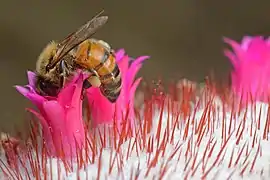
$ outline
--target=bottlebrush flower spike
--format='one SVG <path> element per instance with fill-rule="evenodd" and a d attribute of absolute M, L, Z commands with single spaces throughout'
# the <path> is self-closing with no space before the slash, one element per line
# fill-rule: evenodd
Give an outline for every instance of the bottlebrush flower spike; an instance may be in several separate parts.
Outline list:
<path fill-rule="evenodd" d="M 247 102 L 251 96 L 253 100 L 257 100 L 261 101 L 268 102 L 268 98 L 270 87 L 270 79 L 269 81 L 270 73 L 270 39 L 265 39 L 259 35 L 255 37 L 244 37 L 241 43 L 239 44 L 233 40 L 226 38 L 225 37 L 224 41 L 231 46 L 234 52 L 228 51 L 230 50 L 225 50 L 225 54 L 230 60 L 232 64 L 234 69 L 231 74 L 232 84 L 232 89 L 242 98 L 243 102 Z"/>
<path fill-rule="evenodd" d="M 134 98 L 135 92 L 141 80 L 141 77 L 134 81 L 135 77 L 137 73 L 140 69 L 142 65 L 142 62 L 149 58 L 149 56 L 142 56 L 132 61 L 129 56 L 125 55 L 125 51 L 122 49 L 116 52 L 116 61 L 119 67 L 122 77 L 122 89 L 119 97 L 115 103 L 111 103 L 103 96 L 98 88 L 91 88 L 87 90 L 87 96 L 91 111 L 93 123 L 94 127 L 100 124 L 112 123 L 115 118 L 118 129 L 121 124 L 123 119 L 127 117 L 127 121 L 130 122 L 131 127 L 133 126 L 133 122 L 135 117 L 134 108 Z"/>
<path fill-rule="evenodd" d="M 59 157 L 64 152 L 65 157 L 71 157 L 76 154 L 76 150 L 84 145 L 85 137 L 84 127 L 82 113 L 82 100 L 81 96 L 82 92 L 82 86 L 84 78 L 82 73 L 78 73 L 70 83 L 64 88 L 60 92 L 57 97 L 44 97 L 36 93 L 34 84 L 36 76 L 34 72 L 28 72 L 28 78 L 29 84 L 24 87 L 20 86 L 15 86 L 18 91 L 27 98 L 38 108 L 39 112 L 37 112 L 33 109 L 29 109 L 40 121 L 42 128 L 43 134 L 47 147 L 47 149 L 51 151 L 50 155 Z"/>

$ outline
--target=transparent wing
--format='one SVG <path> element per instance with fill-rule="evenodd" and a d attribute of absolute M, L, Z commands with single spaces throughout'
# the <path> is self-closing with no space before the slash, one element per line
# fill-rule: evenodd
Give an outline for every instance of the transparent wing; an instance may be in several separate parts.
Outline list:
<path fill-rule="evenodd" d="M 50 63 L 49 66 L 52 67 L 56 64 L 69 52 L 84 41 L 89 38 L 94 34 L 96 33 L 98 29 L 105 25 L 108 19 L 108 16 L 99 16 L 104 12 L 102 11 L 85 24 L 82 26 L 76 31 L 72 33 L 68 36 L 59 44 L 59 48 L 54 57 Z"/>

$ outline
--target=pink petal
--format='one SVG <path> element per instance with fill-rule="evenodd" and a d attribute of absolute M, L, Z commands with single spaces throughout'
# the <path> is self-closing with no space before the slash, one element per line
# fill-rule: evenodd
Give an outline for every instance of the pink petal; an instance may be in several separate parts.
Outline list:
<path fill-rule="evenodd" d="M 270 44 L 270 37 L 269 37 L 265 39 L 266 44 L 269 46 Z"/>
<path fill-rule="evenodd" d="M 129 90 L 129 95 L 128 93 L 129 99 L 129 101 L 125 103 L 129 104 L 132 104 L 133 107 L 134 102 L 134 98 L 136 90 L 138 86 L 142 79 L 143 78 L 138 78 L 132 85 L 132 86 Z"/>
<path fill-rule="evenodd" d="M 124 56 L 124 58 L 120 61 L 118 63 L 119 68 L 121 73 L 122 83 L 123 83 L 123 87 L 121 91 L 122 96 L 123 95 L 127 94 L 128 89 L 127 88 L 127 81 L 128 83 L 127 74 L 129 69 L 128 68 L 129 64 L 129 60 L 128 56 Z"/>
<path fill-rule="evenodd" d="M 57 100 L 60 105 L 64 107 L 70 107 L 71 105 L 72 100 L 72 96 L 76 88 L 76 84 L 71 84 L 62 89 L 58 95 L 58 96 Z"/>
<path fill-rule="evenodd" d="M 123 58 L 125 54 L 125 50 L 124 49 L 120 49 L 115 53 L 116 61 L 116 62 L 120 61 L 122 58 L 123 60 Z"/>
<path fill-rule="evenodd" d="M 41 108 L 42 103 L 47 100 L 43 97 L 35 93 L 32 93 L 28 91 L 30 90 L 21 86 L 15 86 L 16 90 L 21 93 L 21 94 L 27 98 L 34 104 L 37 106 L 39 107 L 37 108 Z"/>
<path fill-rule="evenodd" d="M 141 69 L 142 65 L 143 64 L 139 64 L 137 63 L 133 65 L 132 63 L 131 66 L 128 71 L 126 77 L 126 89 L 130 89 L 131 85 L 133 82 L 135 78 L 135 77 L 140 69 Z"/>
<path fill-rule="evenodd" d="M 138 86 L 142 79 L 143 78 L 138 78 L 133 84 L 131 88 L 130 87 L 129 96 L 131 100 L 132 98 L 132 102 L 133 101 L 135 93 L 136 90 Z"/>
<path fill-rule="evenodd" d="M 38 95 L 39 94 L 29 92 L 26 88 L 19 86 L 15 86 L 16 89 L 27 98 L 37 107 L 42 115 L 45 119 L 47 118 L 46 115 L 47 115 L 44 111 L 43 107 L 43 103 L 47 101 L 47 99 L 42 96 Z"/>
<path fill-rule="evenodd" d="M 78 79 L 77 80 L 76 85 L 75 83 L 75 88 L 71 97 L 72 97 L 72 106 L 76 106 L 75 107 L 79 105 L 81 101 L 81 100 L 83 81 L 84 80 L 83 75 L 80 75 Z"/>
<path fill-rule="evenodd" d="M 134 98 L 136 90 L 142 78 L 139 78 L 134 82 L 132 86 L 129 90 L 129 94 L 127 94 L 128 97 L 124 100 L 125 104 L 122 104 L 123 108 L 120 106 L 117 107 L 118 112 L 117 112 L 119 121 L 120 120 L 123 120 L 125 117 L 127 112 L 128 114 L 128 119 L 131 124 L 131 127 L 134 127 L 135 116 L 134 109 Z M 121 122 L 118 122 L 118 126 L 119 126 Z"/>
<path fill-rule="evenodd" d="M 86 77 L 87 76 L 81 73 L 79 74 L 74 76 L 73 80 L 62 89 L 58 95 L 58 101 L 63 107 L 67 107 L 72 106 L 72 99 L 76 89 L 78 85 L 79 83 L 80 85 L 78 86 L 81 86 L 79 90 L 78 91 L 80 91 L 80 97 L 82 93 L 82 83 L 83 81 Z M 78 98 L 78 92 L 77 93 L 77 94 L 75 98 Z"/>
<path fill-rule="evenodd" d="M 66 129 L 65 115 L 63 107 L 56 101 L 48 101 L 43 103 L 44 112 L 45 112 L 47 117 L 46 119 L 48 124 L 51 129 L 52 138 L 54 143 L 54 145 L 57 151 L 59 152 L 62 150 L 62 146 L 66 145 L 67 142 L 68 144 L 66 134 L 67 134 Z"/>
<path fill-rule="evenodd" d="M 80 76 L 77 81 L 76 87 L 71 97 L 72 97 L 71 102 L 71 106 L 66 108 L 66 118 L 67 116 L 66 123 L 68 132 L 71 133 L 70 140 L 73 140 L 74 136 L 79 144 L 80 144 L 84 142 L 84 134 L 85 136 L 84 130 L 82 112 L 82 101 L 81 96 L 82 92 L 83 80 L 83 76 Z"/>
<path fill-rule="evenodd" d="M 248 36 L 245 36 L 242 40 L 241 47 L 245 50 L 247 50 L 252 40 L 252 37 Z"/>
<path fill-rule="evenodd" d="M 47 101 L 48 100 L 43 97 L 37 94 L 32 93 L 28 93 L 26 97 L 34 104 L 40 109 L 41 109 L 42 103 Z"/>
<path fill-rule="evenodd" d="M 29 84 L 30 86 L 35 88 L 36 74 L 35 73 L 31 71 L 27 71 L 27 75 Z"/>
<path fill-rule="evenodd" d="M 130 102 L 128 102 L 133 108 L 134 102 L 135 93 L 136 91 L 138 86 L 142 79 L 143 78 L 138 78 L 133 84 L 131 88 L 130 89 L 129 94 Z"/>
<path fill-rule="evenodd" d="M 29 89 L 21 86 L 17 86 L 17 84 L 15 87 L 17 91 L 23 95 L 23 96 L 27 97 L 28 93 L 29 93 Z"/>
<path fill-rule="evenodd" d="M 228 50 L 224 50 L 225 57 L 226 55 L 229 59 L 234 68 L 238 67 L 239 61 L 235 55 L 235 54 Z"/>
<path fill-rule="evenodd" d="M 132 66 L 137 66 L 137 65 L 142 63 L 146 60 L 150 58 L 150 56 L 141 56 L 136 59 L 134 60 L 133 61 L 131 65 L 130 68 L 132 68 Z"/>
<path fill-rule="evenodd" d="M 129 57 L 128 56 L 124 56 L 119 62 L 118 60 L 118 64 L 120 71 L 121 69 L 122 76 L 125 76 L 127 71 L 128 71 L 129 61 Z"/>
<path fill-rule="evenodd" d="M 239 61 L 241 61 L 246 58 L 245 54 L 246 56 L 246 53 L 244 49 L 242 49 L 242 47 L 238 43 L 228 38 L 224 38 L 224 41 L 231 46 L 234 51 L 235 55 L 238 57 Z"/>
<path fill-rule="evenodd" d="M 28 85 L 24 85 L 26 86 L 14 86 L 16 90 L 24 96 L 28 98 L 28 95 L 31 94 L 37 94 L 38 95 L 32 86 Z"/>
<path fill-rule="evenodd" d="M 32 93 L 37 94 L 35 88 L 34 90 L 35 87 L 29 85 L 25 85 L 24 87 L 29 89 L 29 93 Z"/>
<path fill-rule="evenodd" d="M 48 124 L 54 131 L 58 129 L 66 129 L 62 127 L 65 127 L 65 112 L 62 106 L 56 101 L 48 101 L 43 103 L 44 112 L 47 114 L 47 119 L 46 119 Z"/>
<path fill-rule="evenodd" d="M 264 40 L 263 36 L 256 36 L 252 37 L 244 37 L 241 44 L 242 52 L 239 48 L 237 43 L 231 40 L 226 41 L 233 47 L 236 56 L 232 53 L 227 51 L 225 54 L 232 62 L 235 68 L 231 75 L 232 81 L 232 89 L 239 93 L 239 95 L 244 97 L 244 101 L 250 99 L 249 95 L 251 92 L 252 98 L 259 100 L 265 100 L 266 94 L 270 91 L 268 90 L 270 82 L 269 80 L 270 70 L 270 63 L 269 65 L 270 54 L 269 40 Z M 235 66 L 237 61 L 237 67 Z"/>
<path fill-rule="evenodd" d="M 87 92 L 88 101 L 90 105 L 91 109 L 91 114 L 93 118 L 94 127 L 95 125 L 112 122 L 113 118 L 114 104 L 110 103 L 101 93 L 99 89 L 100 88 L 90 88 Z M 105 112 L 107 113 L 104 113 Z"/>
<path fill-rule="evenodd" d="M 127 79 L 129 79 L 133 81 L 136 75 L 140 69 L 142 65 L 141 64 L 147 59 L 151 57 L 148 56 L 142 56 L 140 57 L 133 61 L 133 62 L 130 66 L 128 72 Z"/>

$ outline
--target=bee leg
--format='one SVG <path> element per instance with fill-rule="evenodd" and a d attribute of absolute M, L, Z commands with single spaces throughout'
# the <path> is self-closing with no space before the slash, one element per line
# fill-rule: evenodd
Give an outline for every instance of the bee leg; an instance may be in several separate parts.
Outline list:
<path fill-rule="evenodd" d="M 93 86 L 92 85 L 87 79 L 85 80 L 84 80 L 83 84 L 83 88 L 86 89 L 87 89 Z"/>
<path fill-rule="evenodd" d="M 96 72 L 92 70 L 87 70 L 86 72 L 90 73 L 90 75 L 84 82 L 83 88 L 84 87 L 86 89 L 90 88 L 91 87 L 99 87 L 100 85 L 101 84 Z"/>
<path fill-rule="evenodd" d="M 61 61 L 60 65 L 61 67 L 61 71 L 62 71 L 61 75 L 67 77 L 69 74 L 69 69 L 68 65 L 65 61 Z"/>
<path fill-rule="evenodd" d="M 100 87 L 101 83 L 99 78 L 94 74 L 90 76 L 87 80 L 91 85 L 91 86 L 96 87 Z"/>
<path fill-rule="evenodd" d="M 68 65 L 65 61 L 61 61 L 60 64 L 60 66 L 61 74 L 60 74 L 63 78 L 63 85 L 64 85 L 68 82 L 68 78 L 70 74 L 69 70 Z"/>

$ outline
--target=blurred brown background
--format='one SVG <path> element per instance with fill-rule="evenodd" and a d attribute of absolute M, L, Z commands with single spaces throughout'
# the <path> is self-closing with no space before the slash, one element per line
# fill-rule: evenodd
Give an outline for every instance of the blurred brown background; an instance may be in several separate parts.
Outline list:
<path fill-rule="evenodd" d="M 17 84 L 26 84 L 26 69 L 35 69 L 35 60 L 44 46 L 52 39 L 61 39 L 91 18 L 103 8 L 109 17 L 109 23 L 95 36 L 109 42 L 115 49 L 124 47 L 130 56 L 150 55 L 151 59 L 145 63 L 140 75 L 149 80 L 160 76 L 167 80 L 184 76 L 192 80 L 200 81 L 213 69 L 218 77 L 224 77 L 228 72 L 230 66 L 222 51 L 225 46 L 221 37 L 226 36 L 238 40 L 244 35 L 252 35 L 259 34 L 268 35 L 270 30 L 270 20 L 269 9 L 270 1 L 262 0 L 258 1 L 248 0 L 228 0 L 224 1 L 208 0 L 199 1 L 193 0 L 162 1 L 158 0 L 137 0 L 133 1 L 121 0 L 100 0 L 54 1 L 50 0 L 44 1 L 27 1 L 11 0 L 1 2 L 0 11 L 0 34 L 1 86 L 0 129 L 10 132 L 15 125 L 20 126 L 21 121 L 25 121 L 24 108 L 30 104 L 24 97 L 17 93 L 13 86 Z"/>

